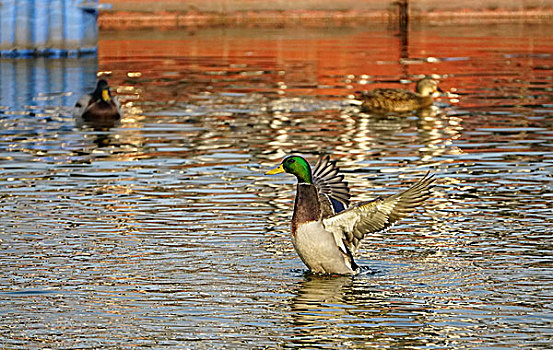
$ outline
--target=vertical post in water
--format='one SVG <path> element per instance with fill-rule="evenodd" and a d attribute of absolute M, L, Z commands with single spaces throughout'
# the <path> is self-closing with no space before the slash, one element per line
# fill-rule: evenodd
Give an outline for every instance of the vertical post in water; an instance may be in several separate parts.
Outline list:
<path fill-rule="evenodd" d="M 11 58 L 0 60 L 0 93 L 2 97 L 2 104 L 7 106 L 13 108 L 16 103 L 17 96 L 16 91 L 17 81 L 17 77 L 15 73 L 15 59 Z"/>
<path fill-rule="evenodd" d="M 69 0 L 63 0 L 63 7 L 65 11 L 64 22 L 64 28 L 65 48 L 67 51 L 68 55 L 73 56 L 77 55 L 81 42 L 83 29 L 82 26 L 82 10 L 76 5 L 81 1 Z"/>
<path fill-rule="evenodd" d="M 86 7 L 82 5 L 80 7 L 81 13 L 82 39 L 81 46 L 81 50 L 85 52 L 95 52 L 98 42 L 97 10 L 97 6 L 98 0 L 95 0 L 92 4 L 92 6 Z"/>
<path fill-rule="evenodd" d="M 13 50 L 14 46 L 15 26 L 15 16 L 16 0 L 2 0 L 0 8 L 0 53 L 5 54 L 9 51 Z"/>
<path fill-rule="evenodd" d="M 47 58 L 41 57 L 34 60 L 33 67 L 33 82 L 32 86 L 33 90 L 33 97 L 39 96 L 46 93 L 53 92 L 50 87 L 50 81 L 49 83 L 46 67 Z M 43 98 L 34 101 L 36 105 L 44 107 L 48 105 L 49 101 Z"/>
<path fill-rule="evenodd" d="M 48 50 L 49 32 L 50 23 L 49 20 L 49 0 L 34 0 L 34 14 L 33 37 L 34 47 L 37 54 L 42 55 L 46 54 Z"/>
<path fill-rule="evenodd" d="M 64 16 L 63 5 L 62 0 L 51 0 L 49 6 L 49 45 L 52 49 L 54 54 L 58 56 L 65 47 L 64 42 L 63 30 Z"/>
<path fill-rule="evenodd" d="M 408 58 L 409 30 L 409 0 L 398 0 L 399 12 L 399 33 L 401 49 L 401 58 Z"/>
<path fill-rule="evenodd" d="M 15 24 L 14 47 L 18 52 L 20 54 L 26 56 L 31 55 L 33 51 L 32 32 L 33 0 L 17 0 L 15 11 Z"/>

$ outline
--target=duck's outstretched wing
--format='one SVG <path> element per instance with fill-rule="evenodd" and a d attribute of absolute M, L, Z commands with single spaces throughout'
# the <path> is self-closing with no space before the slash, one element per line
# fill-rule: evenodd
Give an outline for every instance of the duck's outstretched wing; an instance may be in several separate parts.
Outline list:
<path fill-rule="evenodd" d="M 73 109 L 73 113 L 72 113 L 75 119 L 77 126 L 77 127 L 81 127 L 84 123 L 84 121 L 82 117 L 84 113 L 85 113 L 89 106 L 92 101 L 92 96 L 89 94 L 84 94 L 84 95 L 80 97 L 78 101 L 76 103 Z"/>
<path fill-rule="evenodd" d="M 333 216 L 323 219 L 323 224 L 326 230 L 333 234 L 338 244 L 343 243 L 351 252 L 355 251 L 366 233 L 370 232 L 372 233 L 381 231 L 389 228 L 396 222 L 406 217 L 420 204 L 430 196 L 434 181 L 434 176 L 427 173 L 424 177 L 408 189 L 400 193 L 384 198 L 378 198 L 371 201 L 358 203 L 344 211 Z"/>
<path fill-rule="evenodd" d="M 118 96 L 113 96 L 112 99 L 116 108 L 121 117 L 123 114 L 121 108 L 121 104 L 119 100 Z"/>
<path fill-rule="evenodd" d="M 330 202 L 331 208 L 331 215 L 342 211 L 348 207 L 350 202 L 350 196 L 348 184 L 344 180 L 344 176 L 339 174 L 339 170 L 334 161 L 330 161 L 329 156 L 322 156 L 317 162 L 312 172 L 312 179 L 313 183 L 318 189 L 322 202 Z M 328 215 L 323 214 L 323 218 Z"/>

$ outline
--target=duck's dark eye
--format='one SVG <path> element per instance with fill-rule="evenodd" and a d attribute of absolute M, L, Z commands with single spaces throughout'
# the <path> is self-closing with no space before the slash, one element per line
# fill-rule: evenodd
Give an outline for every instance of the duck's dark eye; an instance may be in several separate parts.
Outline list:
<path fill-rule="evenodd" d="M 288 162 L 289 163 L 291 164 L 295 162 L 295 159 L 291 158 L 293 159 L 289 159 Z"/>

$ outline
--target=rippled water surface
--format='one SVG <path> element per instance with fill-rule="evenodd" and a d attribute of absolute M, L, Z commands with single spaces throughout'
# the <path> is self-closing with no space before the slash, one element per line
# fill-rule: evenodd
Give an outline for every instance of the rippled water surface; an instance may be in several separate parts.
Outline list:
<path fill-rule="evenodd" d="M 5 348 L 316 348 L 339 349 L 394 348 L 429 349 L 553 348 L 553 177 L 553 29 L 549 24 L 413 28 L 407 39 L 390 30 L 370 28 L 207 29 L 198 31 L 101 33 L 98 57 L 54 60 L 0 60 L 0 314 L 0 344 Z M 395 193 L 430 170 L 439 180 L 433 196 L 418 212 L 388 231 L 366 237 L 356 261 L 367 269 L 361 276 L 324 278 L 310 276 L 292 248 L 289 230 L 295 186 L 293 176 L 267 177 L 263 173 L 293 151 L 315 161 L 318 153 L 327 153 L 337 160 L 357 200 Z M 403 116 L 382 117 L 360 113 L 345 102 L 355 91 L 387 86 L 411 88 L 421 74 L 434 74 L 446 94 L 437 100 L 435 108 Z M 70 111 L 80 94 L 93 88 L 98 71 L 106 76 L 126 108 L 121 124 L 109 130 L 76 129 Z"/>

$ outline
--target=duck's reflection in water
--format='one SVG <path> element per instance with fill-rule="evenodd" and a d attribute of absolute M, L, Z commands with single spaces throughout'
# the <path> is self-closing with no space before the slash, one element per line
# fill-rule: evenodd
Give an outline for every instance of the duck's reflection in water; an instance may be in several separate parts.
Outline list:
<path fill-rule="evenodd" d="M 350 276 L 324 277 L 312 275 L 306 275 L 305 281 L 300 282 L 291 303 L 293 322 L 293 336 L 292 340 L 295 346 L 301 347 L 306 346 L 322 346 L 336 338 L 341 336 L 344 320 L 352 310 L 354 306 L 347 303 L 345 295 L 351 293 L 353 289 L 353 278 Z M 341 332 L 336 335 L 335 332 Z"/>
<path fill-rule="evenodd" d="M 77 125 L 80 132 L 87 141 L 86 142 L 91 142 L 90 146 L 84 148 L 79 152 L 82 154 L 89 154 L 96 151 L 101 148 L 112 147 L 120 147 L 120 141 L 118 137 L 117 127 L 120 125 L 120 121 L 115 121 L 108 123 L 104 121 L 98 122 L 88 121 Z"/>
<path fill-rule="evenodd" d="M 362 349 L 384 346 L 384 347 L 401 348 L 405 346 L 422 346 L 432 341 L 425 329 L 427 311 L 424 307 L 413 310 L 402 303 L 402 292 L 388 291 L 381 285 L 382 281 L 371 273 L 355 276 L 340 276 L 324 277 L 308 274 L 299 284 L 291 301 L 292 329 L 289 346 L 293 348 L 315 348 L 334 349 L 339 348 Z"/>
<path fill-rule="evenodd" d="M 451 146 L 451 141 L 459 137 L 460 131 L 459 120 L 456 116 L 448 115 L 448 110 L 434 105 L 409 114 L 387 114 L 351 112 L 341 116 L 352 122 L 350 127 L 344 130 L 343 145 L 337 145 L 336 150 L 342 150 L 344 145 L 350 148 L 349 154 L 343 158 L 346 163 L 367 162 L 367 158 L 374 159 L 382 159 L 388 157 L 405 157 L 406 148 L 397 142 L 402 138 L 407 137 L 411 139 L 411 144 L 406 150 L 410 150 L 415 146 L 418 150 L 419 159 L 411 158 L 421 167 L 448 165 L 449 160 L 444 158 L 450 153 L 457 153 L 457 148 Z M 358 152 L 354 150 L 364 150 L 364 152 Z"/>

